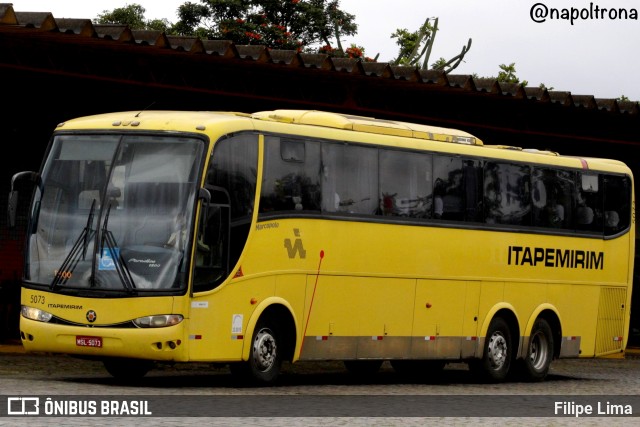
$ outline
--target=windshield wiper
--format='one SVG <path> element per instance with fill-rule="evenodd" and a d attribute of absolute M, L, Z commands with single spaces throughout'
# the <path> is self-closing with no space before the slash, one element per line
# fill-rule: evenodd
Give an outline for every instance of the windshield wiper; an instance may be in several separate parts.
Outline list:
<path fill-rule="evenodd" d="M 108 223 L 111 206 L 111 203 L 109 203 L 102 227 L 102 236 L 100 248 L 100 257 L 104 252 L 105 243 L 113 261 L 120 280 L 126 290 L 130 293 L 135 293 L 135 289 L 136 287 L 130 271 L 121 255 L 114 249 L 118 247 L 118 245 L 115 238 L 110 230 L 108 230 Z"/>
<path fill-rule="evenodd" d="M 61 266 L 55 274 L 49 289 L 54 290 L 57 286 L 65 284 L 73 274 L 72 274 L 80 260 L 85 260 L 88 243 L 96 232 L 91 227 L 93 221 L 95 210 L 96 199 L 93 199 L 86 225 L 81 232 L 70 251 L 65 258 Z"/>

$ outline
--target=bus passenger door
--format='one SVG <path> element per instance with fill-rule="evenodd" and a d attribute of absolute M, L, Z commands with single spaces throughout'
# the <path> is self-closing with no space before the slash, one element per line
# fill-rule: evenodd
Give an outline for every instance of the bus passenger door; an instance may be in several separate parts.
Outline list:
<path fill-rule="evenodd" d="M 230 251 L 230 205 L 228 193 L 219 187 L 207 186 L 207 190 L 201 191 L 202 205 L 199 224 L 194 236 L 195 240 L 193 262 L 194 262 L 189 321 L 189 351 L 191 360 L 207 360 L 211 358 L 214 348 L 218 357 L 225 358 L 239 357 L 242 349 L 242 341 L 237 339 L 229 346 L 229 337 L 235 337 L 233 319 L 235 313 L 231 313 L 227 308 L 234 305 L 224 300 L 229 297 L 229 292 L 220 291 L 214 294 L 207 292 L 217 288 L 227 279 L 230 271 L 229 255 Z M 228 311 L 225 316 L 224 311 Z"/>

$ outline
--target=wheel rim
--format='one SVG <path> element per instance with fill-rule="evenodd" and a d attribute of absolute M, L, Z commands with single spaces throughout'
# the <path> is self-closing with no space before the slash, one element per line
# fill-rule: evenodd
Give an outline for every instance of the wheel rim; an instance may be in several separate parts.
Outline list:
<path fill-rule="evenodd" d="M 491 365 L 491 369 L 497 370 L 501 369 L 504 365 L 506 361 L 507 357 L 508 348 L 507 341 L 503 335 L 499 333 L 496 333 L 491 336 L 488 346 L 488 359 Z"/>
<path fill-rule="evenodd" d="M 273 366 L 276 360 L 277 350 L 276 340 L 269 329 L 261 329 L 255 338 L 253 348 L 253 355 L 256 367 L 261 371 L 267 371 Z"/>
<path fill-rule="evenodd" d="M 547 338 L 542 332 L 538 332 L 531 337 L 530 349 L 529 356 L 529 360 L 532 367 L 537 370 L 540 370 L 544 368 L 548 359 L 549 355 L 549 348 Z"/>

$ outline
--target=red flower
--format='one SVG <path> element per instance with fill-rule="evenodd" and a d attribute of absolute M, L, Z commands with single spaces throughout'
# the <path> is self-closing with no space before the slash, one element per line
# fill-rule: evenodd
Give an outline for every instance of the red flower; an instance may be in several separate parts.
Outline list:
<path fill-rule="evenodd" d="M 245 36 L 258 40 L 262 39 L 261 38 L 261 35 L 251 32 L 245 32 Z"/>
<path fill-rule="evenodd" d="M 351 47 L 346 49 L 346 54 L 351 58 L 359 58 L 363 56 L 363 54 L 362 50 L 356 47 Z"/>
<path fill-rule="evenodd" d="M 326 46 L 323 46 L 318 50 L 322 53 L 330 53 L 336 50 L 329 45 L 324 45 Z"/>

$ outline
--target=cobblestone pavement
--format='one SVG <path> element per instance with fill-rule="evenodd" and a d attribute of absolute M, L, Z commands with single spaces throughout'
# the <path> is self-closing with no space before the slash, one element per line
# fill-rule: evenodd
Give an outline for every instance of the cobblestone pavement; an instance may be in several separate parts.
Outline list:
<path fill-rule="evenodd" d="M 395 374 L 389 365 L 385 364 L 379 374 L 365 381 L 356 379 L 347 374 L 342 364 L 333 362 L 286 365 L 279 386 L 258 388 L 239 385 L 225 367 L 203 364 L 161 365 L 136 384 L 120 384 L 108 375 L 100 362 L 46 354 L 26 354 L 19 351 L 4 351 L 0 345 L 0 387 L 4 396 L 79 396 L 170 396 L 244 396 L 249 399 L 259 396 L 289 396 L 293 399 L 302 396 L 339 396 L 347 399 L 351 396 L 380 396 L 416 398 L 430 395 L 434 399 L 450 396 L 459 399 L 475 396 L 518 396 L 529 397 L 557 395 L 562 401 L 567 397 L 602 396 L 603 400 L 620 395 L 640 396 L 640 358 L 632 356 L 622 359 L 555 360 L 547 380 L 540 383 L 509 382 L 500 384 L 483 384 L 476 381 L 464 364 L 449 364 L 440 377 L 425 381 L 410 381 Z M 203 425 L 286 426 L 417 426 L 434 422 L 440 425 L 528 425 L 532 426 L 597 425 L 610 426 L 640 424 L 640 418 L 587 418 L 543 417 L 516 418 L 472 417 L 346 417 L 338 416 L 304 417 L 197 417 L 173 418 L 145 417 L 106 418 L 95 417 L 45 418 L 0 417 L 0 426 L 27 425 L 31 427 L 50 425 L 104 426 L 123 425 L 199 426 Z M 634 415 L 640 412 L 640 405 L 633 408 Z M 470 404 L 480 404 L 471 398 Z M 280 399 L 285 406 L 287 399 Z"/>

